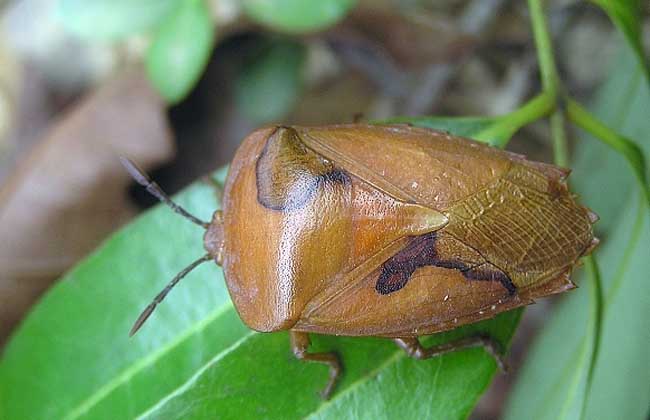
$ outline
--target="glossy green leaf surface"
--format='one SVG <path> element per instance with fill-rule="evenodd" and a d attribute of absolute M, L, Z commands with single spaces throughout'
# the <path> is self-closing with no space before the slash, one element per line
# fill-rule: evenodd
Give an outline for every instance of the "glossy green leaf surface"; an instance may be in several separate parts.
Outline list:
<path fill-rule="evenodd" d="M 128 331 L 138 313 L 164 283 L 189 262 L 203 254 L 200 229 L 162 207 L 158 207 L 115 235 L 61 280 L 32 311 L 5 349 L 0 368 L 0 405 L 3 419 L 92 418 L 130 418 L 160 400 L 161 395 L 178 387 L 195 371 L 197 365 L 238 338 L 244 330 L 230 312 L 231 305 L 219 270 L 206 264 L 195 271 L 170 297 L 170 303 L 159 308 L 141 333 L 129 340 Z M 181 203 L 206 220 L 217 205 L 207 186 L 189 188 L 180 198 Z M 221 329 L 206 328 L 213 320 L 222 321 Z"/>
<path fill-rule="evenodd" d="M 147 73 L 154 86 L 168 102 L 175 103 L 183 99 L 199 79 L 207 63 L 214 44 L 215 32 L 205 0 L 182 0 L 180 5 L 159 27 L 152 44 L 147 51 L 146 62 Z"/>
<path fill-rule="evenodd" d="M 644 68 L 643 73 L 650 84 L 650 64 L 645 54 L 642 35 L 642 0 L 591 0 L 603 9 L 625 37 L 627 41 L 632 47 L 640 62 Z"/>
<path fill-rule="evenodd" d="M 182 0 L 58 0 L 58 14 L 65 28 L 83 38 L 92 40 L 103 39 L 117 39 L 145 31 L 156 25 L 172 12 Z"/>
<path fill-rule="evenodd" d="M 495 373 L 495 361 L 481 349 L 469 349 L 425 361 L 411 360 L 389 340 L 369 338 L 314 337 L 314 349 L 332 349 L 341 353 L 345 369 L 342 380 L 329 402 L 317 396 L 327 380 L 327 369 L 322 365 L 297 361 L 290 350 L 286 333 L 262 334 L 251 332 L 242 324 L 230 302 L 220 269 L 206 263 L 181 281 L 135 337 L 126 336 L 134 320 L 164 284 L 182 268 L 202 254 L 201 230 L 163 206 L 157 206 L 107 240 L 99 249 L 64 277 L 30 313 L 8 344 L 0 364 L 0 412 L 3 419 L 152 418 L 337 418 L 346 417 L 395 418 L 407 411 L 415 418 L 466 418 Z M 427 345 L 483 331 L 507 344 L 514 333 L 521 311 L 511 311 L 491 320 L 425 339 Z M 217 206 L 214 193 L 206 184 L 195 184 L 179 195 L 178 200 L 196 215 L 206 220 Z"/>
<path fill-rule="evenodd" d="M 650 186 L 648 185 L 647 168 L 643 151 L 634 141 L 617 133 L 598 120 L 595 116 L 591 115 L 586 109 L 578 104 L 570 98 L 567 102 L 567 115 L 572 122 L 612 148 L 612 149 L 626 158 L 639 183 L 639 186 L 643 192 L 649 207 L 650 205 Z"/>
<path fill-rule="evenodd" d="M 576 154 L 575 170 L 569 181 L 582 198 L 602 218 L 596 227 L 602 240 L 601 246 L 595 253 L 599 262 L 604 289 L 604 309 L 600 348 L 590 391 L 584 387 L 584 377 L 589 366 L 588 349 L 590 338 L 588 334 L 589 292 L 567 294 L 536 343 L 522 372 L 514 393 L 510 395 L 506 419 L 518 419 L 523 417 L 541 419 L 578 418 L 587 391 L 586 406 L 581 418 L 592 419 L 647 419 L 650 406 L 650 390 L 648 386 L 650 331 L 647 327 L 647 320 L 650 316 L 650 290 L 647 286 L 647 272 L 650 243 L 649 211 L 641 198 L 637 182 L 624 157 L 615 153 L 606 145 L 586 135 L 581 135 Z M 650 151 L 648 109 L 650 105 L 650 91 L 634 53 L 626 50 L 614 67 L 610 77 L 593 104 L 592 111 L 608 125 L 632 139 L 637 139 L 646 156 Z M 586 288 L 593 287 L 586 277 L 578 282 Z"/>
<path fill-rule="evenodd" d="M 503 148 L 507 145 L 511 138 L 520 128 L 549 114 L 554 106 L 554 100 L 549 94 L 542 92 L 525 103 L 510 113 L 490 118 L 466 116 L 461 117 L 445 118 L 436 117 L 394 118 L 389 121 L 400 123 L 410 123 L 424 127 L 448 131 L 458 135 L 472 138 L 489 144 L 495 147 Z"/>
<path fill-rule="evenodd" d="M 388 120 L 391 123 L 407 123 L 422 127 L 427 128 L 451 132 L 458 136 L 469 137 L 473 137 L 484 130 L 493 126 L 498 118 L 478 117 L 456 117 L 452 118 L 436 117 L 399 117 Z"/>
<path fill-rule="evenodd" d="M 317 31 L 325 28 L 335 23 L 345 16 L 356 4 L 356 0 L 243 0 L 242 4 L 245 12 L 253 21 L 273 29 L 290 33 L 300 33 Z"/>
<path fill-rule="evenodd" d="M 235 87 L 235 98 L 237 106 L 253 123 L 262 124 L 278 120 L 286 116 L 291 110 L 295 104 L 302 88 L 303 65 L 306 53 L 303 45 L 297 42 L 288 40 L 276 40 L 264 46 L 245 65 L 237 77 Z"/>

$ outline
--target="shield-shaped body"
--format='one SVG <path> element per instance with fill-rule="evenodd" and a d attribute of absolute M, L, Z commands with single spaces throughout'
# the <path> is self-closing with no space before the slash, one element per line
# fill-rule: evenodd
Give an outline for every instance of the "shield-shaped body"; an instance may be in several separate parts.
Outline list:
<path fill-rule="evenodd" d="M 523 157 L 446 133 L 403 125 L 381 126 L 355 124 L 320 127 L 275 127 L 258 130 L 246 139 L 235 156 L 225 186 L 223 206 L 223 265 L 228 288 L 238 313 L 248 326 L 259 331 L 293 330 L 337 335 L 403 337 L 429 334 L 484 319 L 513 308 L 531 303 L 533 299 L 574 288 L 568 276 L 578 259 L 595 245 L 592 227 L 595 215 L 577 203 L 564 182 L 567 172 L 552 165 L 527 161 Z"/>

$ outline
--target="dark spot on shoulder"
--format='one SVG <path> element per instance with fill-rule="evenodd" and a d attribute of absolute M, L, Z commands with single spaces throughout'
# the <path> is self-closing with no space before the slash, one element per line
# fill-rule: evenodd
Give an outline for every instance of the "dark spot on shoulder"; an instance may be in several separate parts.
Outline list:
<path fill-rule="evenodd" d="M 329 183 L 348 185 L 350 181 L 349 175 L 306 147 L 298 137 L 298 133 L 290 127 L 278 127 L 269 137 L 256 163 L 256 181 L 258 202 L 265 207 L 274 210 L 283 211 L 297 209 L 303 206 L 325 185 Z"/>

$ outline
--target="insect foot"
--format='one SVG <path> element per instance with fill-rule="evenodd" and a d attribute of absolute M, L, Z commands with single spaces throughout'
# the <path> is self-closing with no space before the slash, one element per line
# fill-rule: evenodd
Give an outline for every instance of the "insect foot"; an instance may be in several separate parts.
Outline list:
<path fill-rule="evenodd" d="M 483 347 L 487 353 L 493 357 L 500 371 L 506 373 L 508 369 L 501 351 L 501 347 L 499 343 L 491 337 L 486 335 L 475 335 L 435 346 L 426 348 L 422 345 L 417 337 L 397 338 L 393 341 L 410 356 L 415 359 L 422 360 L 427 359 L 463 349 L 474 347 Z"/>
<path fill-rule="evenodd" d="M 311 353 L 307 352 L 310 343 L 309 334 L 302 332 L 290 331 L 290 337 L 292 350 L 297 359 L 308 361 L 313 361 L 329 365 L 329 379 L 327 384 L 320 394 L 323 399 L 329 399 L 334 388 L 342 371 L 342 367 L 338 355 L 333 352 Z"/>

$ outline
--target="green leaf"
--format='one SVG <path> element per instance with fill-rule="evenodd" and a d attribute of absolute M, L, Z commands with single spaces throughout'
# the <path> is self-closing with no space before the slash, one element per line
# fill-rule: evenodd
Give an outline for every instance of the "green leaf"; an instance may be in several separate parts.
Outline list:
<path fill-rule="evenodd" d="M 384 122 L 391 123 L 407 123 L 421 127 L 451 132 L 458 136 L 469 137 L 474 137 L 479 133 L 494 126 L 497 119 L 486 117 L 395 117 Z"/>
<path fill-rule="evenodd" d="M 317 396 L 327 380 L 327 369 L 319 364 L 300 362 L 291 353 L 286 333 L 262 334 L 251 332 L 241 323 L 228 297 L 221 271 L 212 264 L 205 264 L 189 275 L 169 296 L 135 337 L 128 339 L 128 330 L 141 310 L 171 277 L 202 253 L 202 230 L 160 205 L 121 230 L 61 280 L 32 311 L 9 342 L 0 363 L 0 404 L 3 419 L 152 418 L 302 418 L 341 418 L 355 415 L 376 418 L 396 418 L 406 412 L 414 418 L 466 418 L 495 373 L 495 361 L 480 348 L 468 349 L 425 361 L 411 360 L 389 340 L 370 338 L 314 337 L 314 349 L 332 349 L 341 352 L 346 371 L 330 402 Z M 478 332 L 487 332 L 504 344 L 509 343 L 522 311 L 516 309 L 490 320 L 424 339 L 426 344 L 439 343 Z M 213 192 L 207 185 L 195 184 L 179 195 L 178 201 L 199 217 L 206 220 L 217 206 Z M 440 118 L 425 123 L 442 128 L 455 127 L 470 137 L 473 130 L 463 130 L 457 120 L 445 125 Z"/>
<path fill-rule="evenodd" d="M 554 108 L 553 96 L 546 93 L 541 93 L 510 113 L 491 118 L 485 117 L 400 117 L 392 118 L 387 122 L 406 123 L 411 123 L 419 126 L 453 132 L 457 135 L 468 137 L 487 143 L 495 147 L 504 148 L 513 136 L 520 128 L 549 114 Z"/>
<path fill-rule="evenodd" d="M 591 0 L 596 4 L 603 9 L 625 37 L 637 56 L 644 69 L 644 75 L 650 83 L 650 65 L 644 51 L 642 33 L 642 4 L 641 0 Z"/>
<path fill-rule="evenodd" d="M 305 49 L 302 44 L 288 40 L 277 40 L 262 47 L 261 51 L 256 51 L 255 56 L 244 65 L 235 82 L 235 100 L 240 110 L 255 124 L 261 124 L 279 120 L 286 116 L 294 106 L 301 91 L 303 82 L 302 73 L 305 56 Z"/>
<path fill-rule="evenodd" d="M 147 51 L 146 64 L 147 73 L 156 88 L 167 101 L 173 104 L 183 99 L 189 92 L 199 79 L 208 61 L 214 44 L 215 32 L 208 8 L 203 0 L 183 0 L 180 5 L 159 28 L 152 44 Z"/>
<path fill-rule="evenodd" d="M 633 141 L 619 134 L 612 130 L 593 116 L 575 101 L 567 99 L 567 114 L 572 121 L 578 126 L 582 128 L 612 148 L 626 158 L 639 183 L 648 204 L 650 207 L 650 185 L 648 185 L 646 164 L 643 152 L 639 146 Z"/>
<path fill-rule="evenodd" d="M 95 417 L 102 418 L 131 418 L 159 401 L 162 396 L 180 386 L 200 365 L 247 333 L 232 312 L 230 300 L 224 287 L 221 271 L 207 264 L 200 267 L 177 288 L 138 335 L 129 340 L 128 331 L 138 313 L 163 284 L 184 266 L 204 253 L 201 242 L 202 230 L 161 205 L 116 234 L 53 287 L 25 320 L 6 348 L 0 366 L 0 405 L 3 419 L 30 419 Z M 208 186 L 198 185 L 187 190 L 178 200 L 201 218 L 208 219 L 217 204 Z M 218 323 L 220 328 L 209 328 Z"/>
<path fill-rule="evenodd" d="M 417 418 L 465 419 L 489 383 L 495 368 L 493 360 L 479 349 L 449 354 L 424 363 L 409 358 L 390 341 L 371 338 L 318 337 L 314 349 L 336 349 L 342 355 L 345 365 L 345 377 L 330 401 L 322 401 L 318 395 L 325 383 L 328 369 L 296 361 L 291 352 L 287 333 L 278 333 L 267 336 L 253 333 L 244 337 L 226 352 L 216 355 L 200 373 L 140 418 L 209 418 L 217 413 L 219 418 L 350 418 L 355 412 L 368 419 L 397 418 L 406 413 Z M 488 331 L 506 342 L 518 322 L 520 310 L 498 316 L 491 322 L 466 328 L 425 341 L 428 345 L 462 337 L 473 331 Z"/>
<path fill-rule="evenodd" d="M 294 0 L 243 0 L 244 10 L 249 17 L 256 22 L 276 30 L 292 33 L 301 33 L 318 31 L 335 23 L 345 16 L 355 5 L 356 0 L 320 0 L 316 1 Z"/>
<path fill-rule="evenodd" d="M 148 30 L 159 23 L 176 8 L 180 0 L 58 0 L 57 11 L 62 23 L 65 28 L 83 38 L 93 40 L 109 40 L 121 38 Z"/>
<path fill-rule="evenodd" d="M 583 416 L 588 419 L 624 418 L 629 419 L 646 419 L 650 405 L 650 390 L 647 385 L 650 360 L 647 320 L 650 316 L 650 290 L 647 286 L 647 265 L 650 236 L 648 212 L 636 187 L 637 183 L 624 157 L 613 151 L 606 145 L 584 134 L 577 148 L 574 172 L 570 179 L 577 191 L 581 193 L 582 201 L 602 217 L 596 226 L 603 241 L 596 253 L 600 264 L 605 298 L 600 347 Z M 506 419 L 530 418 L 542 419 L 575 418 L 569 414 L 579 412 L 586 388 L 582 386 L 590 362 L 587 348 L 590 338 L 587 329 L 590 303 L 588 293 L 571 293 L 566 296 L 535 344 L 508 403 Z M 615 66 L 592 108 L 592 112 L 608 125 L 630 138 L 647 138 L 650 127 L 647 111 L 650 107 L 650 90 L 644 87 L 643 71 L 631 51 L 627 50 Z M 650 142 L 639 143 L 646 154 L 650 152 Z M 583 279 L 578 283 L 588 288 L 593 287 L 589 280 Z"/>
<path fill-rule="evenodd" d="M 581 406 L 579 418 L 583 419 L 592 385 L 597 361 L 599 356 L 600 347 L 602 339 L 602 321 L 604 310 L 604 297 L 602 287 L 602 281 L 599 268 L 595 257 L 591 255 L 585 258 L 586 265 L 590 283 L 590 306 L 589 323 L 587 327 L 586 339 L 589 340 L 588 345 L 589 356 L 587 357 L 588 365 L 585 369 L 584 392 L 582 399 L 580 401 Z"/>
<path fill-rule="evenodd" d="M 589 299 L 590 313 L 585 323 L 584 334 L 577 350 L 572 359 L 572 365 L 565 373 L 562 380 L 566 382 L 566 392 L 561 394 L 555 392 L 554 396 L 559 397 L 557 402 L 559 410 L 552 415 L 559 419 L 583 419 L 589 392 L 593 382 L 595 366 L 599 352 L 600 341 L 602 333 L 602 324 L 601 326 L 603 308 L 602 301 L 601 280 L 595 257 L 589 255 L 585 259 L 590 276 L 589 281 L 583 279 L 589 289 L 590 301 Z"/>

